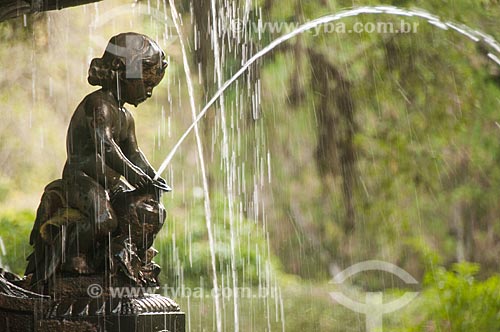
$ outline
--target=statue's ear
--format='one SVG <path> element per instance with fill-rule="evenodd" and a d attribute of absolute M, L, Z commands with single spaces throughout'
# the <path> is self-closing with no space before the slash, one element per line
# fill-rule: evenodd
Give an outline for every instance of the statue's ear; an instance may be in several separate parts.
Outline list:
<path fill-rule="evenodd" d="M 115 71 L 117 71 L 121 69 L 125 68 L 125 64 L 122 58 L 116 57 L 111 62 L 111 69 Z"/>

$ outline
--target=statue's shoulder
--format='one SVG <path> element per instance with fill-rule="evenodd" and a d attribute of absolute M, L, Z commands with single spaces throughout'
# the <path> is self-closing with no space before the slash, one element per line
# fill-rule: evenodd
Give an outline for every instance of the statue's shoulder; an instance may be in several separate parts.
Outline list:
<path fill-rule="evenodd" d="M 114 98 L 110 92 L 104 91 L 102 89 L 93 92 L 85 97 L 86 98 L 82 101 L 82 105 L 86 116 L 93 117 L 107 118 L 117 107 Z"/>
<path fill-rule="evenodd" d="M 134 118 L 132 112 L 125 107 L 123 107 L 121 108 L 122 112 L 125 116 L 126 121 L 129 122 L 134 123 Z"/>

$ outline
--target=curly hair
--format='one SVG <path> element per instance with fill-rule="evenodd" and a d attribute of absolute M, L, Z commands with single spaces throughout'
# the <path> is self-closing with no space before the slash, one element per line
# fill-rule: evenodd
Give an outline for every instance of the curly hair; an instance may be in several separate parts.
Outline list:
<path fill-rule="evenodd" d="M 91 85 L 98 86 L 104 86 L 108 85 L 116 79 L 116 75 L 120 72 L 127 71 L 127 76 L 130 72 L 134 78 L 140 78 L 142 74 L 140 70 L 143 64 L 153 64 L 162 63 L 162 71 L 166 68 L 167 64 L 165 59 L 165 55 L 163 51 L 154 40 L 144 35 L 132 32 L 117 34 L 111 38 L 102 57 L 100 58 L 95 58 L 91 61 L 88 73 L 88 81 Z"/>

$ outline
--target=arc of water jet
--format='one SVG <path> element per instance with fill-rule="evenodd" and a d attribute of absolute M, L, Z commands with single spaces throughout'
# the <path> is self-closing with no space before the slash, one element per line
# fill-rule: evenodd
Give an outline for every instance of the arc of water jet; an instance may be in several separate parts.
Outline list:
<path fill-rule="evenodd" d="M 500 58 L 499 58 L 493 54 L 492 53 L 488 53 L 488 57 L 494 61 L 500 66 Z"/>
<path fill-rule="evenodd" d="M 229 219 L 230 239 L 231 271 L 233 294 L 234 328 L 234 332 L 239 332 L 239 316 L 238 285 L 235 248 L 236 244 L 234 225 L 233 204 L 232 171 L 229 160 L 229 146 L 226 119 L 224 94 L 220 95 L 220 104 L 221 126 L 223 137 L 223 158 L 227 174 L 227 186 L 228 208 Z M 221 89 L 223 77 L 222 76 L 219 37 L 217 31 L 217 23 L 216 0 L 211 0 L 212 30 L 214 60 L 217 82 L 218 89 Z M 222 332 L 222 326 L 217 325 L 217 331 Z"/>
<path fill-rule="evenodd" d="M 428 23 L 435 25 L 442 29 L 447 30 L 448 26 L 444 23 L 436 16 L 422 10 L 406 10 L 390 6 L 379 6 L 375 7 L 362 7 L 354 9 L 342 11 L 336 14 L 324 16 L 310 21 L 300 26 L 296 29 L 274 40 L 254 55 L 229 79 L 228 79 L 203 108 L 194 121 L 187 129 L 174 146 L 161 165 L 155 177 L 156 180 L 166 168 L 176 152 L 185 139 L 205 114 L 215 102 L 232 83 L 237 79 L 254 63 L 261 57 L 268 53 L 277 46 L 301 33 L 314 28 L 318 25 L 328 23 L 339 20 L 346 17 L 355 16 L 361 14 L 381 13 L 390 14 L 398 16 L 411 16 L 426 19 Z M 460 30 L 452 30 L 461 34 L 474 41 L 478 38 L 500 53 L 500 45 L 490 36 L 479 31 L 471 29 L 467 27 L 468 31 L 465 33 Z M 497 57 L 490 52 L 487 56 L 496 62 Z M 477 38 L 471 38 L 473 36 Z"/>
<path fill-rule="evenodd" d="M 184 68 L 185 72 L 191 109 L 194 122 L 194 127 L 202 176 L 203 188 L 205 199 L 205 217 L 209 244 L 211 259 L 212 276 L 214 295 L 214 299 L 218 332 L 222 332 L 222 322 L 219 291 L 216 263 L 215 243 L 212 229 L 210 200 L 206 171 L 203 154 L 203 149 L 198 129 L 197 123 L 196 108 L 194 100 L 194 94 L 193 85 L 191 79 L 191 73 L 184 44 L 182 32 L 179 26 L 178 20 L 178 14 L 173 0 L 169 0 L 173 21 L 178 34 L 182 52 Z M 155 177 L 156 180 L 161 172 L 158 172 Z"/>
<path fill-rule="evenodd" d="M 324 16 L 306 23 L 300 26 L 295 30 L 282 36 L 277 38 L 250 58 L 233 76 L 224 83 L 204 107 L 198 115 L 194 117 L 194 122 L 187 129 L 175 145 L 161 165 L 155 177 L 156 180 L 164 171 L 180 146 L 194 128 L 197 133 L 197 124 L 215 102 L 232 83 L 237 79 L 254 63 L 261 57 L 267 54 L 277 46 L 301 33 L 311 29 L 321 24 L 325 24 L 345 18 L 362 14 L 384 13 L 399 16 L 419 17 L 428 21 L 426 22 L 446 31 L 448 27 L 475 42 L 482 41 L 488 45 L 497 52 L 500 53 L 500 45 L 490 36 L 479 31 L 474 30 L 462 25 L 457 29 L 458 26 L 453 24 L 447 25 L 448 22 L 443 22 L 436 16 L 421 10 L 405 10 L 394 7 L 386 6 L 379 6 L 377 7 L 363 7 L 351 10 L 343 11 L 337 14 Z M 490 52 L 487 56 L 500 65 L 500 58 Z M 216 271 L 212 260 L 212 267 L 214 275 L 214 290 L 218 288 L 216 277 Z M 217 313 L 221 311 L 218 309 L 218 297 L 216 296 L 215 304 Z M 213 244 L 213 238 L 210 237 L 211 231 L 211 227 L 209 227 L 209 242 Z M 173 0 L 169 0 L 174 11 Z M 183 58 L 186 58 L 183 46 Z M 176 24 L 177 29 L 180 37 L 180 30 Z M 201 170 L 204 172 L 204 165 Z M 207 218 L 207 225 L 210 223 Z M 216 257 L 212 254 L 212 258 Z M 193 111 L 196 108 L 192 107 Z M 187 58 L 185 62 L 187 65 Z M 198 134 L 197 143 L 199 138 Z M 185 68 L 188 68 L 185 64 Z"/>

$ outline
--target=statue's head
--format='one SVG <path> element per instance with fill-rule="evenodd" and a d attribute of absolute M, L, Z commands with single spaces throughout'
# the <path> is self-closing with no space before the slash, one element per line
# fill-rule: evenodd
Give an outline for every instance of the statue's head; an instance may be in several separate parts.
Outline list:
<path fill-rule="evenodd" d="M 115 36 L 111 38 L 102 57 L 93 59 L 90 65 L 88 76 L 88 82 L 92 85 L 102 86 L 105 89 L 111 90 L 120 101 L 129 103 L 136 106 L 152 95 L 153 88 L 159 84 L 164 75 L 166 67 L 168 65 L 163 51 L 154 40 L 144 35 L 131 32 L 127 32 Z"/>

